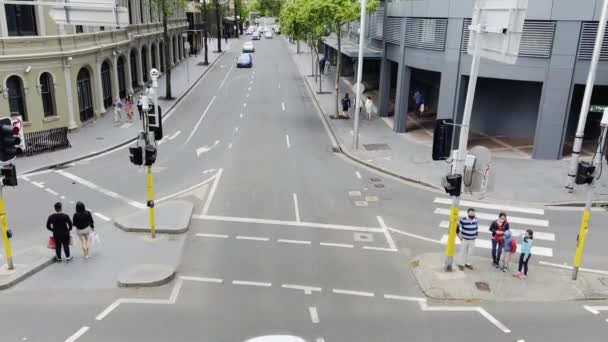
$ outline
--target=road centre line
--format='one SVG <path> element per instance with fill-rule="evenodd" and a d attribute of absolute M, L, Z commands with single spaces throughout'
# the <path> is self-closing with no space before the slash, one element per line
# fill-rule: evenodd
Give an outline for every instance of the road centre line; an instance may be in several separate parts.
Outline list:
<path fill-rule="evenodd" d="M 225 239 L 229 238 L 229 235 L 221 234 L 200 233 L 197 233 L 196 236 L 200 237 L 217 238 L 221 238 Z"/>
<path fill-rule="evenodd" d="M 311 320 L 311 321 L 313 324 L 317 324 L 321 322 L 320 321 L 317 309 L 316 307 L 309 307 L 309 312 Z"/>
<path fill-rule="evenodd" d="M 544 215 L 544 209 L 528 208 L 506 205 L 495 204 L 489 203 L 476 202 L 472 201 L 463 200 L 459 203 L 461 207 L 470 207 L 486 209 L 492 209 L 507 212 L 519 212 L 523 213 L 540 215 Z M 438 197 L 434 199 L 434 203 L 444 204 L 451 205 L 453 201 L 449 198 Z"/>
<path fill-rule="evenodd" d="M 233 280 L 232 283 L 234 285 L 256 286 L 259 287 L 271 287 L 272 285 L 271 283 L 263 282 L 246 281 L 238 280 Z"/>
<path fill-rule="evenodd" d="M 46 188 L 45 187 L 43 182 L 36 182 L 32 181 L 31 183 L 35 186 L 40 188 L 42 189 Z"/>
<path fill-rule="evenodd" d="M 230 74 L 234 68 L 234 64 L 227 73 L 225 77 L 220 85 L 220 88 L 219 86 L 218 90 L 222 89 L 222 88 L 227 80 Z"/>
<path fill-rule="evenodd" d="M 373 250 L 389 252 L 395 252 L 399 251 L 397 249 L 389 248 L 380 247 L 370 246 L 364 246 L 361 248 L 368 250 Z"/>
<path fill-rule="evenodd" d="M 98 315 L 96 316 L 96 320 L 102 320 L 116 308 L 117 308 L 123 301 L 122 297 L 121 299 L 118 299 L 115 301 L 105 309 Z"/>
<path fill-rule="evenodd" d="M 214 95 L 210 102 L 207 106 L 205 110 L 201 116 L 184 144 L 185 146 L 189 142 L 196 132 L 198 128 L 209 111 L 216 98 Z"/>
<path fill-rule="evenodd" d="M 108 222 L 112 220 L 111 219 L 104 215 L 98 212 L 95 212 L 92 214 L 98 217 L 103 220 Z"/>
<path fill-rule="evenodd" d="M 293 199 L 294 205 L 295 217 L 297 222 L 301 222 L 300 214 L 299 209 L 297 194 L 295 193 L 293 193 Z"/>
<path fill-rule="evenodd" d="M 388 244 L 390 249 L 397 250 L 397 248 L 395 242 L 392 237 L 382 217 L 377 215 L 377 219 L 381 228 L 382 228 Z"/>
<path fill-rule="evenodd" d="M 218 216 L 202 214 L 204 215 L 193 215 L 192 218 L 194 219 L 229 222 L 250 223 L 277 225 L 286 226 L 305 227 L 323 229 L 327 229 L 373 233 L 381 233 L 384 231 L 380 228 L 376 228 L 352 226 L 335 224 L 330 224 L 306 222 L 288 221 L 240 217 Z M 438 240 L 437 243 L 441 243 Z"/>
<path fill-rule="evenodd" d="M 549 220 L 532 219 L 513 216 L 508 216 L 508 221 L 511 223 L 516 223 L 525 225 L 529 225 L 541 227 L 549 227 Z M 483 220 L 488 220 L 492 221 L 497 219 L 497 215 L 488 213 L 477 212 L 476 217 Z M 433 214 L 445 215 L 450 216 L 450 209 L 444 208 L 436 208 Z"/>
<path fill-rule="evenodd" d="M 191 281 L 199 282 L 216 283 L 223 283 L 223 280 L 219 278 L 198 277 L 192 276 L 180 276 L 180 279 Z"/>
<path fill-rule="evenodd" d="M 104 188 L 73 174 L 66 171 L 60 170 L 56 170 L 55 172 L 73 181 L 91 189 L 99 192 L 105 195 L 113 198 L 118 199 L 136 208 L 141 209 L 146 209 L 146 205 L 138 202 L 116 193 L 110 190 Z"/>
<path fill-rule="evenodd" d="M 351 244 L 332 243 L 331 243 L 321 242 L 320 243 L 321 246 L 336 247 L 349 248 L 353 248 L 355 247 Z"/>
<path fill-rule="evenodd" d="M 269 241 L 270 239 L 265 237 L 261 237 L 245 236 L 236 236 L 235 239 L 240 240 L 245 240 L 262 241 Z"/>
<path fill-rule="evenodd" d="M 282 288 L 298 290 L 301 290 L 305 292 L 305 294 L 312 294 L 313 290 L 315 292 L 320 292 L 323 290 L 319 287 L 316 287 L 300 285 L 290 284 L 282 284 Z"/>
<path fill-rule="evenodd" d="M 170 195 L 165 196 L 156 200 L 155 202 L 157 203 L 176 197 L 195 189 L 204 185 L 214 180 L 217 176 L 217 174 L 200 183 L 194 185 L 190 187 Z"/>
<path fill-rule="evenodd" d="M 288 149 L 291 147 L 289 135 L 287 133 L 285 136 L 286 141 L 286 145 Z"/>
<path fill-rule="evenodd" d="M 247 92 L 246 97 L 247 98 L 249 98 L 249 94 Z"/>
<path fill-rule="evenodd" d="M 44 190 L 49 193 L 56 196 L 59 196 L 59 194 L 53 190 L 49 188 L 45 188 Z"/>
<path fill-rule="evenodd" d="M 565 269 L 571 270 L 574 268 L 571 266 L 562 264 L 558 264 L 544 261 L 539 261 L 539 264 L 542 265 L 548 266 Z M 593 273 L 599 274 L 608 275 L 608 271 L 592 269 L 584 268 L 582 268 L 578 269 L 582 272 Z"/>
<path fill-rule="evenodd" d="M 223 172 L 223 168 L 220 168 L 215 176 L 215 180 L 212 186 L 209 194 L 205 203 L 202 211 L 202 215 L 206 215 L 208 211 L 214 196 L 217 189 L 218 184 L 221 178 Z"/>
<path fill-rule="evenodd" d="M 338 294 L 344 294 L 358 296 L 370 297 L 374 297 L 376 295 L 372 292 L 369 292 L 357 291 L 341 289 L 334 289 L 336 288 L 332 289 L 332 292 Z"/>
<path fill-rule="evenodd" d="M 87 326 L 83 326 L 75 333 L 67 339 L 66 338 L 65 342 L 74 342 L 83 335 L 91 328 Z"/>
<path fill-rule="evenodd" d="M 311 241 L 299 240 L 279 239 L 278 238 L 277 242 L 282 243 L 299 244 L 303 244 L 310 245 L 311 243 Z"/>
<path fill-rule="evenodd" d="M 281 103 L 282 107 L 282 111 L 285 111 L 286 110 L 285 103 L 283 102 Z"/>

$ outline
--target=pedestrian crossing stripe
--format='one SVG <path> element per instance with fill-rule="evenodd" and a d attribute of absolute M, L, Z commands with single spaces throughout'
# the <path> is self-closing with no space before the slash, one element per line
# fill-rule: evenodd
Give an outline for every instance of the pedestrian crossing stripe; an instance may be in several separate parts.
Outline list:
<path fill-rule="evenodd" d="M 544 256 L 547 257 L 553 257 L 552 248 L 541 247 L 537 246 L 533 246 L 531 251 L 532 255 Z M 479 248 L 487 249 L 491 249 L 491 240 L 479 239 L 475 239 L 475 246 Z M 448 239 L 448 235 L 444 234 L 440 241 L 443 244 L 447 244 Z M 456 238 L 456 244 L 458 245 L 460 244 L 460 240 Z M 518 253 L 520 249 L 520 246 L 518 246 Z"/>
<path fill-rule="evenodd" d="M 555 241 L 555 234 L 549 233 L 544 232 L 534 231 L 534 239 L 536 240 Z M 479 224 L 479 233 L 489 234 L 491 233 L 489 230 L 489 225 Z M 525 230 L 509 228 L 514 236 L 520 236 L 524 234 Z M 439 225 L 440 228 L 445 228 L 445 229 L 449 228 L 449 221 L 441 221 Z"/>
<path fill-rule="evenodd" d="M 532 208 L 527 208 L 507 205 L 503 205 L 491 203 L 473 202 L 474 201 L 460 200 L 460 207 L 469 207 L 487 209 L 492 209 L 503 212 L 518 212 L 527 214 L 544 215 L 545 213 L 544 209 Z M 442 198 L 438 197 L 434 199 L 434 203 L 450 205 L 452 204 L 452 200 L 449 198 Z"/>
<path fill-rule="evenodd" d="M 549 220 L 533 219 L 525 218 L 514 216 L 508 216 L 508 221 L 512 223 L 516 223 L 524 225 L 543 227 L 549 227 Z M 496 214 L 485 213 L 481 212 L 476 212 L 476 217 L 482 220 L 488 220 L 492 221 L 498 218 Z M 440 208 L 435 208 L 434 214 L 449 216 L 450 214 L 450 209 Z"/>

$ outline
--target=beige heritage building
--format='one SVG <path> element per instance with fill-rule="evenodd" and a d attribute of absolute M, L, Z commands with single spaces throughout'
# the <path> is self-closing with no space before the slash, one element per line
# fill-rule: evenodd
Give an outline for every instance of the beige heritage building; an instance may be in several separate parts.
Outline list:
<path fill-rule="evenodd" d="M 23 116 L 26 132 L 35 132 L 60 127 L 76 128 L 100 115 L 110 108 L 116 96 L 124 97 L 151 81 L 147 71 L 154 67 L 164 73 L 164 56 L 161 52 L 164 46 L 162 22 L 154 0 L 119 0 L 129 11 L 129 25 L 123 28 L 103 27 L 86 27 L 74 25 L 58 25 L 49 17 L 50 6 L 32 5 L 0 5 L 0 103 L 0 116 Z M 169 22 L 170 48 L 170 61 L 173 66 L 186 57 L 182 35 L 188 28 L 184 8 L 178 8 Z"/>

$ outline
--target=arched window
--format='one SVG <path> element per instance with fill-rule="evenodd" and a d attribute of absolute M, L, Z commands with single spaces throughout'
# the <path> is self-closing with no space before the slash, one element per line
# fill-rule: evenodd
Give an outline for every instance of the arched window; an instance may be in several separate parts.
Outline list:
<path fill-rule="evenodd" d="M 48 117 L 57 115 L 55 108 L 54 91 L 54 84 L 53 79 L 51 74 L 45 71 L 40 77 L 40 92 L 42 101 L 43 109 L 43 113 L 44 117 Z"/>
<path fill-rule="evenodd" d="M 111 107 L 113 101 L 112 96 L 112 80 L 110 64 L 106 61 L 104 61 L 101 66 L 101 72 L 102 90 L 104 107 L 107 108 Z"/>
<path fill-rule="evenodd" d="M 148 77 L 149 69 L 148 71 L 147 47 L 143 46 L 141 50 L 141 59 L 143 82 L 148 82 Z"/>
<path fill-rule="evenodd" d="M 28 121 L 27 117 L 24 94 L 23 83 L 22 79 L 18 76 L 13 75 L 7 79 L 7 89 L 8 93 L 10 116 L 17 116 L 21 115 L 23 117 L 23 121 Z"/>
<path fill-rule="evenodd" d="M 135 88 L 138 86 L 138 81 L 137 76 L 138 74 L 137 69 L 136 54 L 135 49 L 133 49 L 130 54 L 130 59 L 131 75 L 132 87 Z"/>
<path fill-rule="evenodd" d="M 87 121 L 94 117 L 93 100 L 90 73 L 86 68 L 81 68 L 77 76 L 77 89 L 79 104 L 79 109 L 81 123 Z"/>
<path fill-rule="evenodd" d="M 140 12 L 139 10 L 140 18 L 140 23 L 144 23 L 144 3 L 143 5 L 144 0 L 140 0 L 139 2 Z"/>

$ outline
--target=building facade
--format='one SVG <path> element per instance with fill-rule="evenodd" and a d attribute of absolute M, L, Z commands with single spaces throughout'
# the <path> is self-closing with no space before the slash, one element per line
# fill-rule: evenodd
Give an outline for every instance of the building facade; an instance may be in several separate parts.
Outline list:
<path fill-rule="evenodd" d="M 50 6 L 32 5 L 0 5 L 0 94 L 0 111 L 6 116 L 23 116 L 26 132 L 42 131 L 53 128 L 62 127 L 76 128 L 102 114 L 112 107 L 113 100 L 118 96 L 122 98 L 141 88 L 150 81 L 149 70 L 153 67 L 164 72 L 164 47 L 169 48 L 170 62 L 173 66 L 186 57 L 183 35 L 188 27 L 184 8 L 178 8 L 169 22 L 170 42 L 164 42 L 161 17 L 153 0 L 121 0 L 121 5 L 129 9 L 129 25 L 123 28 L 103 27 L 86 27 L 75 25 L 58 25 L 49 16 Z"/>
<path fill-rule="evenodd" d="M 559 159 L 570 154 L 576 128 L 603 0 L 531 0 L 529 4 L 518 61 L 513 65 L 502 64 L 482 59 L 470 129 L 479 135 L 518 143 L 533 159 Z M 382 8 L 384 18 L 382 28 L 371 26 L 370 46 L 379 48 L 382 53 L 379 88 L 379 113 L 383 116 L 394 115 L 394 131 L 406 133 L 411 115 L 414 91 L 420 91 L 424 94 L 427 110 L 433 115 L 432 119 L 450 119 L 461 120 L 466 95 L 471 58 L 467 53 L 470 20 L 475 0 L 394 0 L 384 2 Z M 588 152 L 594 150 L 599 134 L 602 111 L 608 104 L 608 38 L 604 45 L 585 134 Z"/>

